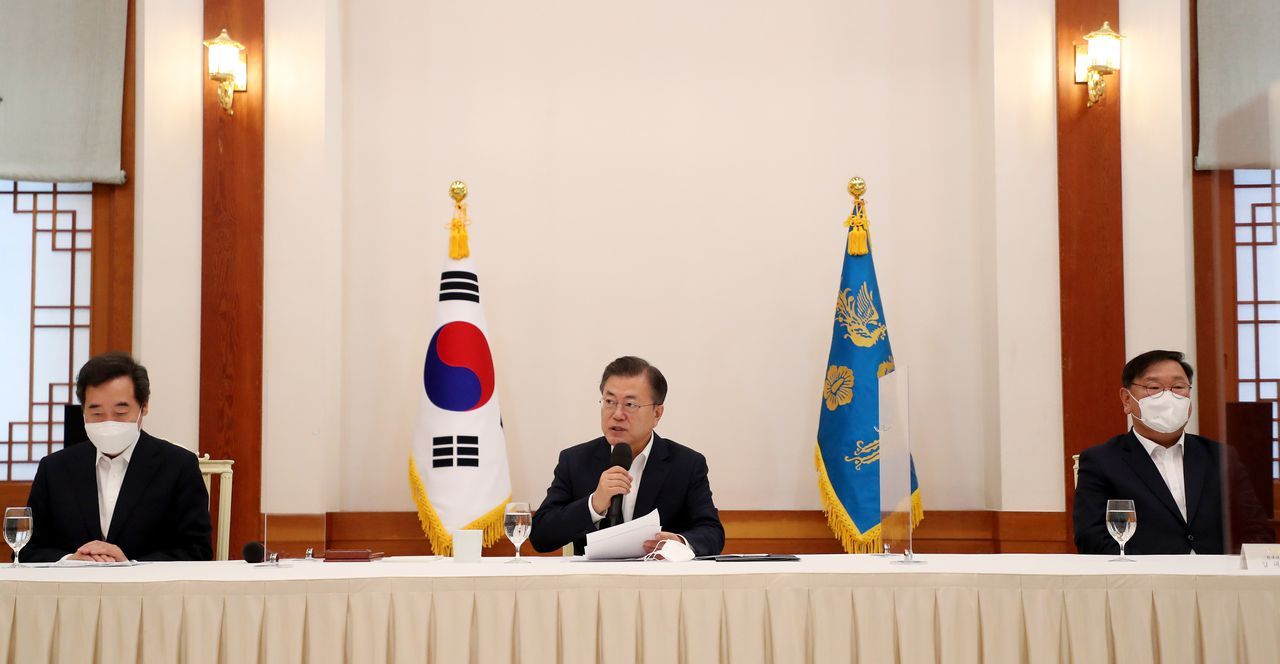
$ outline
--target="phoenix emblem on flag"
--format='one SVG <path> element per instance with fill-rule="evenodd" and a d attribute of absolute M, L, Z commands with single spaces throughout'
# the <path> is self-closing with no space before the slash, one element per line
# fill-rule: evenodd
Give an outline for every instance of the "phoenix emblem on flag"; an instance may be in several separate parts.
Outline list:
<path fill-rule="evenodd" d="M 884 338 L 887 332 L 875 305 L 867 283 L 863 282 L 856 297 L 852 296 L 849 288 L 843 289 L 838 296 L 835 318 L 837 323 L 844 326 L 846 330 L 845 337 L 860 347 L 871 347 Z"/>

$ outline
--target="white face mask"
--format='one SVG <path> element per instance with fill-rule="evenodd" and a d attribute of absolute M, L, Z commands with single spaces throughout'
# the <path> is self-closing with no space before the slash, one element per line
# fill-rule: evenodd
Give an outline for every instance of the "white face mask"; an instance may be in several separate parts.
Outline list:
<path fill-rule="evenodd" d="M 1185 397 L 1174 394 L 1172 390 L 1165 390 L 1159 394 L 1146 397 L 1137 401 L 1142 417 L 1132 416 L 1156 432 L 1170 434 L 1176 432 L 1185 426 L 1189 418 L 1191 403 L 1189 397 Z"/>
<path fill-rule="evenodd" d="M 141 414 L 141 412 L 137 421 L 131 422 L 108 421 L 91 423 L 85 423 L 85 430 L 91 442 L 102 454 L 113 457 L 120 454 L 139 439 Z"/>
<path fill-rule="evenodd" d="M 683 562 L 691 560 L 695 557 L 694 553 L 689 546 L 677 539 L 661 540 L 655 549 L 644 557 L 647 560 L 662 560 L 672 562 Z"/>

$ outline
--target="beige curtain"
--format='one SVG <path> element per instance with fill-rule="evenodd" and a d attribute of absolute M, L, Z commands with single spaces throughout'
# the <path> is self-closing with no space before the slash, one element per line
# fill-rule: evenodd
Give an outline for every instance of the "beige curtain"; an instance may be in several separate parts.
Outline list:
<path fill-rule="evenodd" d="M 1195 167 L 1200 170 L 1247 168 L 1280 168 L 1280 0 L 1198 0 L 1198 23 L 1200 137 Z"/>
<path fill-rule="evenodd" d="M 127 0 L 0 0 L 0 179 L 120 183 L 126 178 L 120 167 L 121 129 L 127 10 Z"/>

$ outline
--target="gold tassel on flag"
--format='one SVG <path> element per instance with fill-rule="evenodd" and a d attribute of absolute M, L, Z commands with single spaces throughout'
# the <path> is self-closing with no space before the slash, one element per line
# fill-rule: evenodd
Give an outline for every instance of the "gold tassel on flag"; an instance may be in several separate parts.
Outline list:
<path fill-rule="evenodd" d="M 848 254 L 852 256 L 862 256 L 869 253 L 868 221 L 865 209 L 865 204 L 861 197 L 866 192 L 866 182 L 860 177 L 853 177 L 848 184 L 848 191 L 854 198 L 854 206 L 844 225 L 850 228 L 848 239 Z"/>
<path fill-rule="evenodd" d="M 469 257 L 469 247 L 467 229 L 468 223 L 466 205 L 464 201 L 468 193 L 467 185 L 461 181 L 454 181 L 450 187 L 450 195 L 455 202 L 455 209 L 453 217 L 450 223 L 450 248 L 449 255 L 451 259 L 457 260 Z"/>

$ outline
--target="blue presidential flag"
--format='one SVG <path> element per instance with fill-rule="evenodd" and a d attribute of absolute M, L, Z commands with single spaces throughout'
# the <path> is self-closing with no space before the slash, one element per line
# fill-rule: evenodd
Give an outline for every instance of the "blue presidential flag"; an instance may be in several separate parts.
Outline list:
<path fill-rule="evenodd" d="M 839 289 L 834 310 L 833 331 L 822 394 L 815 460 L 822 506 L 835 535 L 849 554 L 881 551 L 880 434 L 879 379 L 894 370 L 894 361 L 870 246 L 865 203 L 861 197 L 866 185 L 856 177 L 848 187 L 854 196 L 853 210 L 845 222 L 849 228 Z M 917 524 L 923 515 L 918 487 L 913 467 L 911 475 L 912 520 Z"/>

